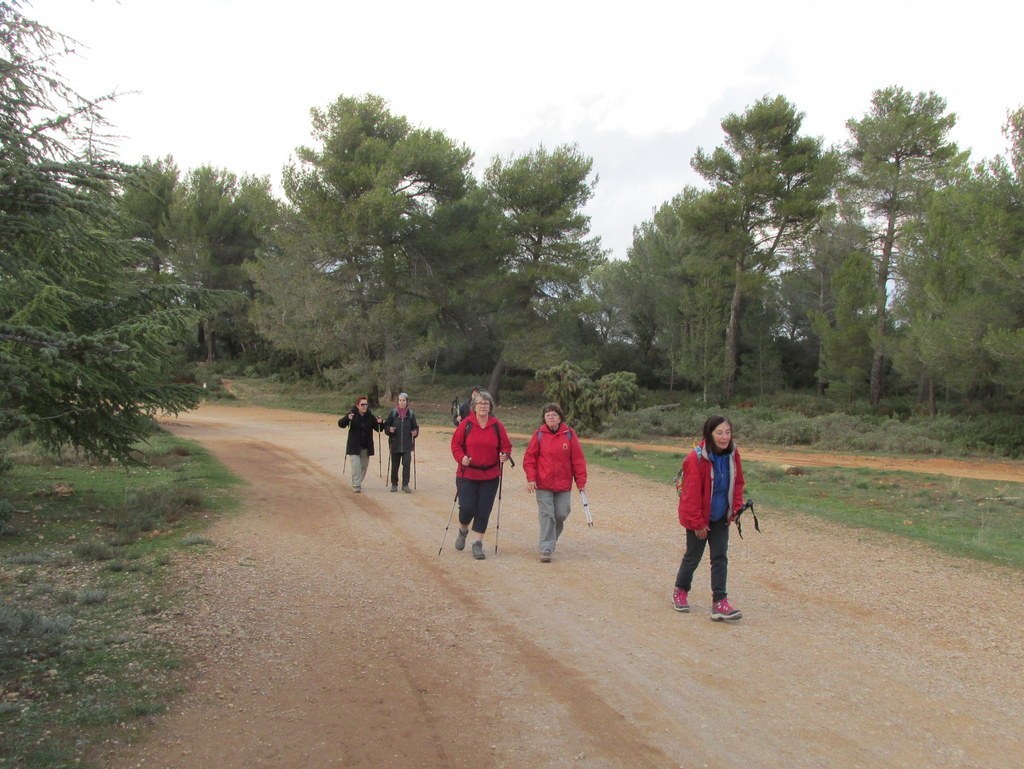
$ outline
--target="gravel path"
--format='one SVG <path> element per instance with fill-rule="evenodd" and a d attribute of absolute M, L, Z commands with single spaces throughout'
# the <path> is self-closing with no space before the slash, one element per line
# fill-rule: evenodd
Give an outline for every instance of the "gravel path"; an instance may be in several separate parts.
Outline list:
<path fill-rule="evenodd" d="M 587 529 L 577 503 L 552 564 L 538 562 L 536 510 L 519 468 L 505 476 L 500 523 L 487 534 L 488 559 L 482 563 L 454 550 L 454 522 L 438 555 L 455 493 L 448 431 L 427 428 L 418 442 L 416 493 L 390 494 L 374 468 L 358 496 L 341 476 L 343 437 L 332 416 L 208 405 L 166 423 L 175 434 L 200 442 L 247 482 L 245 509 L 211 528 L 216 554 L 195 558 L 183 584 L 185 613 L 163 631 L 188 641 L 192 659 L 183 696 L 137 745 L 113 750 L 105 765 L 121 767 L 427 767 L 687 767 L 787 769 L 830 767 L 1019 769 L 1024 763 L 1024 592 L 1019 573 L 947 557 L 903 541 L 758 509 L 765 535 L 732 541 L 729 593 L 745 616 L 732 626 L 708 621 L 707 562 L 698 571 L 691 615 L 673 612 L 669 598 L 683 543 L 672 486 L 645 482 L 594 467 L 588 489 L 596 527 Z"/>

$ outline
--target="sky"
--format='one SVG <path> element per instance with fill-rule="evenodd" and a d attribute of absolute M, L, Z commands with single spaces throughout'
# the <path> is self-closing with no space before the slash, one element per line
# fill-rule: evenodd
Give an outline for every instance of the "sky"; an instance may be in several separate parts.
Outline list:
<path fill-rule="evenodd" d="M 1008 111 L 1024 105 L 1024 82 L 1018 45 L 1024 22 L 1024 4 L 1007 0 L 861 0 L 843 3 L 821 0 L 583 2 L 574 0 L 500 2 L 373 0 L 23 0 L 22 13 L 78 40 L 78 53 L 59 64 L 60 73 L 83 95 L 122 94 L 104 110 L 118 137 L 117 153 L 126 162 L 171 155 L 182 170 L 205 165 L 269 178 L 275 189 L 296 148 L 312 144 L 310 109 L 327 107 L 340 96 L 378 95 L 415 127 L 439 130 L 474 152 L 474 174 L 479 178 L 493 159 L 574 142 L 592 161 L 598 185 L 586 211 L 611 258 L 625 258 L 635 228 L 687 186 L 703 186 L 689 162 L 699 147 L 709 151 L 723 143 L 722 118 L 744 111 L 762 97 L 786 96 L 804 115 L 803 132 L 838 146 L 849 138 L 846 122 L 866 115 L 874 91 L 890 86 L 938 93 L 959 119 L 950 136 L 977 161 L 1007 153 L 1002 130 Z"/>

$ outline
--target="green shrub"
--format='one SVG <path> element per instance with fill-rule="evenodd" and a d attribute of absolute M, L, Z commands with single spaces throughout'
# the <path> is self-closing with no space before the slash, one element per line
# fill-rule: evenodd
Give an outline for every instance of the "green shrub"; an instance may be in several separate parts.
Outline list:
<path fill-rule="evenodd" d="M 100 561 L 113 560 L 115 557 L 115 552 L 112 547 L 104 543 L 96 542 L 83 542 L 76 545 L 73 549 L 75 555 L 85 560 Z"/>
<path fill-rule="evenodd" d="M 47 616 L 35 611 L 26 610 L 0 602 L 0 634 L 8 636 L 25 635 L 63 635 L 71 628 L 72 619 L 64 614 L 53 617 Z"/>
<path fill-rule="evenodd" d="M 95 605 L 105 603 L 108 597 L 107 591 L 101 589 L 89 588 L 79 592 L 76 597 L 77 602 L 82 605 Z"/>

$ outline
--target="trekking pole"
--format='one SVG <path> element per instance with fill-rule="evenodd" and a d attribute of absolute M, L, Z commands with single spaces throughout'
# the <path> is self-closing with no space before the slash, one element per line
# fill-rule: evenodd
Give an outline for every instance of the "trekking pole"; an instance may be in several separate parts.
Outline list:
<path fill-rule="evenodd" d="M 379 477 L 383 477 L 382 472 L 381 442 L 381 433 L 378 429 L 378 451 Z"/>
<path fill-rule="evenodd" d="M 447 533 L 449 529 L 451 520 L 453 516 L 458 500 L 458 487 L 456 484 L 456 491 L 451 512 L 450 513 L 448 521 L 445 528 L 444 533 L 440 548 L 439 546 L 438 556 L 440 556 Z"/>
<path fill-rule="evenodd" d="M 343 465 L 343 477 L 346 471 L 347 461 L 347 455 L 348 457 L 347 451 L 344 456 Z"/>
<path fill-rule="evenodd" d="M 416 473 L 416 459 L 415 446 L 416 438 L 414 435 L 412 438 L 412 454 L 413 470 L 414 490 L 418 489 L 417 488 Z"/>
<path fill-rule="evenodd" d="M 586 520 L 588 527 L 593 527 L 593 518 L 590 510 L 587 496 L 584 490 L 580 490 L 580 494 Z"/>
<path fill-rule="evenodd" d="M 390 477 L 391 456 L 390 445 L 389 447 L 389 452 L 388 473 L 385 477 L 386 486 L 388 484 Z"/>
<path fill-rule="evenodd" d="M 500 516 L 502 493 L 503 469 L 504 463 L 500 463 L 499 477 L 498 498 L 498 504 L 496 521 L 495 542 L 495 555 L 498 551 L 498 539 L 500 532 Z"/>

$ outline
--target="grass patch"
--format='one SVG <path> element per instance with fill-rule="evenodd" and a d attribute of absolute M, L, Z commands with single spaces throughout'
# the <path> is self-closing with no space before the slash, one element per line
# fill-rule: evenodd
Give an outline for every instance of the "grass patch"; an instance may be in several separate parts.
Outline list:
<path fill-rule="evenodd" d="M 763 529 L 770 534 L 771 516 L 797 513 L 815 516 L 849 527 L 865 528 L 923 542 L 951 554 L 1024 569 L 1024 484 L 858 469 L 834 468 L 807 468 L 802 475 L 790 475 L 776 465 L 744 461 L 744 467 L 748 496 L 756 502 Z M 590 447 L 587 453 L 588 462 L 665 484 L 670 491 L 684 454 L 636 452 L 631 456 L 620 456 L 605 449 Z M 772 510 L 770 514 L 760 512 L 765 508 Z"/>
<path fill-rule="evenodd" d="M 76 455 L 55 459 L 29 446 L 13 447 L 14 467 L 3 476 L 4 494 L 11 506 L 7 521 L 12 531 L 0 539 L 0 767 L 91 767 L 90 759 L 116 728 L 119 740 L 131 737 L 133 723 L 164 710 L 181 689 L 178 673 L 182 662 L 169 642 L 153 640 L 152 626 L 175 621 L 165 581 L 173 571 L 182 538 L 199 535 L 215 516 L 232 508 L 231 487 L 238 482 L 201 448 L 160 432 L 139 449 L 139 457 L 151 464 L 130 470 L 93 464 Z"/>

